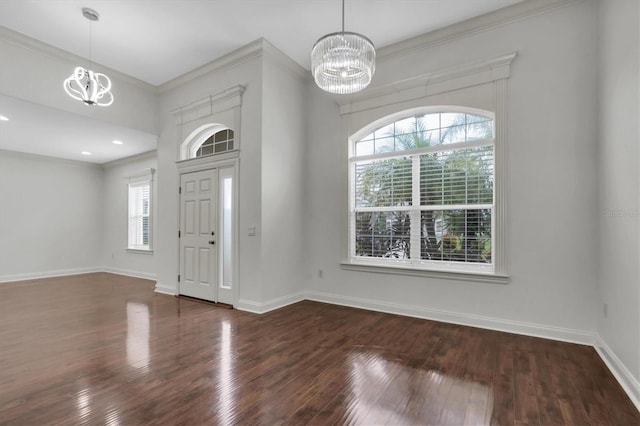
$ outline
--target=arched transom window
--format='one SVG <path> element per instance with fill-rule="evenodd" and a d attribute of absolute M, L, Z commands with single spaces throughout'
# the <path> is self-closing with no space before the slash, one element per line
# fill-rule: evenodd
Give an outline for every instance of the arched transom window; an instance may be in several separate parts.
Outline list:
<path fill-rule="evenodd" d="M 225 129 L 217 132 L 206 138 L 196 151 L 195 156 L 200 157 L 221 153 L 233 150 L 234 144 L 234 131 L 230 129 Z"/>
<path fill-rule="evenodd" d="M 393 117 L 391 122 L 383 119 L 358 132 L 351 140 L 349 164 L 350 210 L 350 252 L 351 262 L 375 263 L 389 266 L 467 271 L 493 271 L 492 250 L 494 243 L 494 120 L 491 112 L 448 107 L 437 110 L 413 110 Z"/>

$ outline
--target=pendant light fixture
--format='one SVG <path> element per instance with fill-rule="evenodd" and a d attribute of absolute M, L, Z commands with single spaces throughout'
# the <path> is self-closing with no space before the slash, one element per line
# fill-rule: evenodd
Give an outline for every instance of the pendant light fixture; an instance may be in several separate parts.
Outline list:
<path fill-rule="evenodd" d="M 340 94 L 347 94 L 357 92 L 368 86 L 375 71 L 375 63 L 376 53 L 373 43 L 366 37 L 357 33 L 344 31 L 344 19 L 345 11 L 344 0 L 342 0 L 342 31 L 326 35 L 318 40 L 313 47 L 311 54 L 311 67 L 313 76 L 316 83 L 320 88 L 328 92 Z"/>
<path fill-rule="evenodd" d="M 64 89 L 72 98 L 83 101 L 86 105 L 110 106 L 113 102 L 113 96 L 111 92 L 111 81 L 105 74 L 96 72 L 82 67 L 76 67 L 70 77 L 64 81 Z M 82 8 L 82 15 L 90 21 L 89 42 L 90 40 L 90 68 L 92 67 L 92 22 L 99 20 L 99 15 L 95 10 L 88 8 Z"/>

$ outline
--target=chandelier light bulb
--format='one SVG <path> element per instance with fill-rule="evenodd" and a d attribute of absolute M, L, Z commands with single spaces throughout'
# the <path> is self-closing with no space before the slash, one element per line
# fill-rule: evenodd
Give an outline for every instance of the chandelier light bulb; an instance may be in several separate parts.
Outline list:
<path fill-rule="evenodd" d="M 100 73 L 96 73 L 91 70 L 87 70 L 81 67 L 76 67 L 72 75 L 64 81 L 64 90 L 73 98 L 82 101 L 89 105 L 108 106 L 113 103 L 113 96 L 110 91 L 111 87 L 111 80 L 104 74 Z"/>

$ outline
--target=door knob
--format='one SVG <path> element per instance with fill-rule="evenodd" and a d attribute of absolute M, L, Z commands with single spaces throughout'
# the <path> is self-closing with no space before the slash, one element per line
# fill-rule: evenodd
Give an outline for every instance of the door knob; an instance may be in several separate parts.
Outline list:
<path fill-rule="evenodd" d="M 213 240 L 211 240 L 207 242 L 211 245 L 214 245 L 215 243 L 215 241 Z"/>

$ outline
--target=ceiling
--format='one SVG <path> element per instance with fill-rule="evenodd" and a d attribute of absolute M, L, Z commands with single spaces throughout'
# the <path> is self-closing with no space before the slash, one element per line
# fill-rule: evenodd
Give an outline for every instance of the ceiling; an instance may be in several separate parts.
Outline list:
<path fill-rule="evenodd" d="M 98 63 L 156 86 L 160 85 L 262 37 L 280 49 L 308 70 L 310 51 L 316 40 L 327 33 L 339 31 L 341 26 L 341 0 L 0 0 L 0 25 Z M 127 130 L 61 111 L 1 96 L 0 107 L 16 106 L 25 127 L 21 128 L 17 116 L 9 122 L 0 122 L 0 149 L 25 150 L 8 137 L 24 132 L 32 137 L 33 151 L 42 154 L 102 163 L 156 148 L 148 143 L 154 136 L 138 132 L 139 141 L 117 147 L 103 141 L 125 137 Z M 514 4 L 524 0 L 345 0 L 345 30 L 365 34 L 378 48 Z M 92 43 L 89 42 L 90 22 L 80 13 L 83 7 L 94 8 L 100 15 L 100 21 L 91 24 Z M 38 135 L 46 134 L 57 141 L 55 147 Z M 92 156 L 78 156 L 81 150 L 92 151 Z M 83 134 L 80 130 L 91 127 L 91 131 Z"/>
<path fill-rule="evenodd" d="M 341 0 L 22 0 L 0 0 L 0 25 L 83 57 L 89 57 L 89 22 L 81 13 L 82 7 L 94 8 L 100 15 L 100 20 L 92 24 L 93 38 L 92 56 L 94 61 L 154 85 L 159 85 L 262 37 L 279 48 L 308 70 L 310 51 L 316 40 L 327 33 L 339 31 L 341 26 Z M 362 33 L 372 40 L 376 46 L 384 46 L 495 10 L 523 0 L 345 0 L 345 29 Z"/>
<path fill-rule="evenodd" d="M 36 104 L 0 94 L 0 115 L 7 117 L 9 121 L 0 121 L 0 149 L 29 153 L 94 163 L 105 163 L 156 149 L 157 139 L 155 135 L 124 127 L 114 125 L 68 112 Z M 114 144 L 114 139 L 123 143 L 118 145 Z M 88 151 L 89 155 L 81 154 Z"/>

